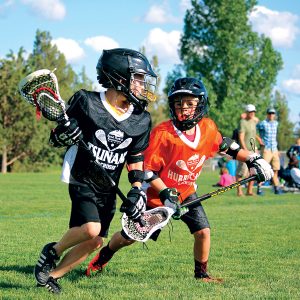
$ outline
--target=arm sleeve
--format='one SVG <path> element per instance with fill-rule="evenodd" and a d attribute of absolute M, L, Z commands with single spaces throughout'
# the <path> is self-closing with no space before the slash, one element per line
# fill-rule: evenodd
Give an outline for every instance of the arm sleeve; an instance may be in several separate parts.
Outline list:
<path fill-rule="evenodd" d="M 246 131 L 245 124 L 244 120 L 241 120 L 239 126 L 239 133 L 244 133 Z"/>

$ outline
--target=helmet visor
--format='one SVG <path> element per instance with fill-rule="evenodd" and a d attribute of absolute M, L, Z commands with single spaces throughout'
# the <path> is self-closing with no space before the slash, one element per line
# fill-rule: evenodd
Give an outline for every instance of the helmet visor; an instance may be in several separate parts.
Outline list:
<path fill-rule="evenodd" d="M 156 101 L 156 96 L 157 78 L 148 74 L 140 73 L 132 73 L 131 82 L 131 90 L 133 93 L 137 98 L 137 99 L 149 102 L 153 102 Z"/>

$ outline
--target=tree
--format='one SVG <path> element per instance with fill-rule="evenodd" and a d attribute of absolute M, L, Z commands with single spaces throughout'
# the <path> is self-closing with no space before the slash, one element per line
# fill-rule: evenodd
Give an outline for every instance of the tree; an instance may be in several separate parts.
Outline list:
<path fill-rule="evenodd" d="M 26 103 L 22 101 L 17 91 L 19 81 L 24 77 L 25 71 L 24 49 L 21 47 L 16 56 L 12 51 L 5 58 L 0 60 L 0 134 L 1 138 L 0 143 L 2 154 L 1 172 L 6 173 L 8 168 L 17 160 L 29 154 L 30 152 L 30 141 L 31 134 L 35 131 L 32 122 L 28 122 L 28 118 L 33 118 L 33 112 Z"/>
<path fill-rule="evenodd" d="M 283 96 L 277 91 L 276 91 L 274 96 L 273 103 L 275 110 L 276 108 L 278 119 L 279 124 L 278 127 L 278 135 L 277 137 L 279 149 L 280 150 L 286 151 L 294 142 L 295 138 L 294 139 L 293 129 L 294 125 L 293 123 L 289 121 L 289 116 L 288 118 L 289 111 L 287 102 L 284 96 Z"/>
<path fill-rule="evenodd" d="M 93 84 L 92 80 L 89 79 L 86 73 L 86 70 L 84 66 L 81 70 L 81 71 L 75 78 L 75 82 L 73 90 L 76 91 L 81 89 L 92 90 L 93 88 Z"/>
<path fill-rule="evenodd" d="M 294 134 L 296 138 L 300 138 L 300 122 L 299 120 L 296 124 L 295 133 L 296 134 Z M 299 119 L 298 120 L 300 119 L 300 112 L 298 115 Z"/>
<path fill-rule="evenodd" d="M 51 44 L 52 38 L 49 32 L 37 30 L 34 43 L 33 52 L 29 56 L 27 61 L 28 65 L 29 72 L 31 72 L 40 69 L 44 69 L 55 70 L 55 73 L 58 79 L 60 93 L 63 99 L 69 99 L 74 92 L 76 84 L 76 82 L 78 79 L 76 75 L 71 66 L 67 64 L 66 59 L 63 53 L 59 52 L 57 46 Z"/>
<path fill-rule="evenodd" d="M 167 119 L 169 114 L 168 112 L 167 101 L 165 95 L 161 94 L 160 91 L 161 80 L 160 75 L 160 71 L 158 58 L 155 54 L 150 61 L 150 62 L 154 71 L 157 75 L 158 76 L 157 85 L 157 92 L 156 90 L 157 96 L 156 101 L 152 103 L 151 102 L 147 108 L 147 109 L 151 115 L 152 123 L 152 127 L 156 126 L 159 123 Z M 147 48 L 143 47 L 138 51 L 146 55 L 146 49 Z"/>
<path fill-rule="evenodd" d="M 36 35 L 32 54 L 25 61 L 23 48 L 20 49 L 16 56 L 12 51 L 8 54 L 6 59 L 0 60 L 0 110 L 1 114 L 0 119 L 0 132 L 1 136 L 0 145 L 2 152 L 2 165 L 1 172 L 6 174 L 8 166 L 10 171 L 23 170 L 40 170 L 47 166 L 61 163 L 64 149 L 55 149 L 47 143 L 50 131 L 56 124 L 45 119 L 39 122 L 36 119 L 34 115 L 34 109 L 21 98 L 17 89 L 19 81 L 31 72 L 44 68 L 52 70 L 57 69 L 55 72 L 58 78 L 61 95 L 63 99 L 67 99 L 78 89 L 84 87 L 90 90 L 92 83 L 86 75 L 84 68 L 78 76 L 67 62 L 63 54 L 58 51 L 57 47 L 52 45 L 50 33 L 46 32 L 42 32 L 38 30 Z"/>
<path fill-rule="evenodd" d="M 168 115 L 169 115 L 167 99 L 166 95 L 163 94 L 165 93 L 160 93 L 161 80 L 160 76 L 160 72 L 158 58 L 157 56 L 153 56 L 152 60 L 151 61 L 151 65 L 153 66 L 154 72 L 158 75 L 157 92 L 157 98 L 155 102 L 150 104 L 148 108 L 149 113 L 150 112 L 152 119 L 152 127 L 153 127 L 162 122 L 168 119 Z"/>
<path fill-rule="evenodd" d="M 202 75 L 208 90 L 211 106 L 211 114 L 225 135 L 230 136 L 238 121 L 244 105 L 250 103 L 256 105 L 258 111 L 264 111 L 270 102 L 270 95 L 276 80 L 277 73 L 282 67 L 282 60 L 280 54 L 274 50 L 270 39 L 253 32 L 247 16 L 256 4 L 256 0 L 239 0 L 233 1 L 221 0 L 217 1 L 211 0 L 191 0 L 192 8 L 187 11 L 184 22 L 184 29 L 180 45 L 180 57 L 183 63 L 182 67 L 188 76 L 198 77 Z"/>

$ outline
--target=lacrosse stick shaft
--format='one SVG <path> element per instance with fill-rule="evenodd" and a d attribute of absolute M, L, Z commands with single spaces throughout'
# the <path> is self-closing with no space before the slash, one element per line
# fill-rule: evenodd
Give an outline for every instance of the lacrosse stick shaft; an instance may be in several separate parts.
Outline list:
<path fill-rule="evenodd" d="M 256 180 L 256 175 L 254 175 L 236 182 L 228 186 L 224 187 L 203 195 L 192 200 L 187 202 L 183 202 L 181 206 L 182 207 L 188 207 L 196 203 L 199 203 L 212 197 L 217 196 L 223 193 L 238 187 L 244 184 L 250 182 L 248 181 Z"/>

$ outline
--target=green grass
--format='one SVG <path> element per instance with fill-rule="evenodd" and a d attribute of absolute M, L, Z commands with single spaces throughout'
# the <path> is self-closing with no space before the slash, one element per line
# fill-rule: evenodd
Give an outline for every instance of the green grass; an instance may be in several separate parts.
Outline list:
<path fill-rule="evenodd" d="M 169 233 L 168 227 L 164 229 L 157 243 L 151 241 L 147 242 L 148 249 L 137 243 L 117 253 L 102 275 L 87 279 L 83 275 L 87 262 L 82 264 L 61 280 L 63 292 L 59 299 L 280 299 L 300 299 L 300 195 L 288 194 L 277 196 L 267 189 L 265 197 L 235 197 L 236 191 L 231 191 L 210 199 L 203 203 L 211 224 L 212 243 L 209 268 L 211 274 L 225 279 L 225 283 L 221 285 L 200 283 L 193 279 L 193 259 L 192 255 L 193 239 L 182 222 L 173 220 L 173 231 Z M 1 231 L 0 256 L 0 299 L 49 299 L 56 298 L 45 290 L 36 288 L 32 270 L 41 249 L 45 243 L 58 240 L 68 227 L 70 204 L 66 185 L 59 182 L 59 171 L 50 173 L 14 174 L 0 175 L 0 227 Z M 199 195 L 216 189 L 210 186 L 218 180 L 218 173 L 204 173 L 200 176 L 199 187 Z M 118 211 L 113 221 L 109 235 L 120 228 L 120 215 Z M 121 190 L 128 190 L 126 183 L 126 171 L 121 181 Z"/>

